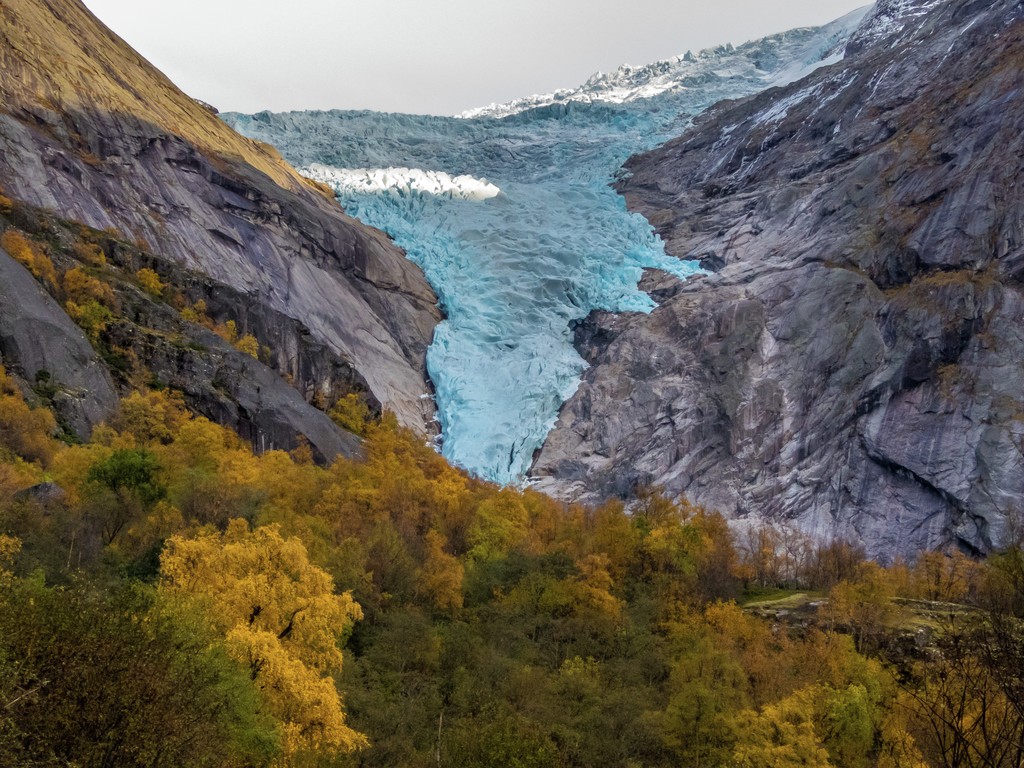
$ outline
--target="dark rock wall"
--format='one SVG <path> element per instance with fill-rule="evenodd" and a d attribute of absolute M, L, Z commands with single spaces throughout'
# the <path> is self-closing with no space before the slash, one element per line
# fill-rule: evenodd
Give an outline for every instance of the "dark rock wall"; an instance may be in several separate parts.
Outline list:
<path fill-rule="evenodd" d="M 850 44 L 847 59 L 800 82 L 711 110 L 683 137 L 629 162 L 630 178 L 620 185 L 629 205 L 652 220 L 673 255 L 701 260 L 713 273 L 681 286 L 662 274 L 646 278 L 662 305 L 650 316 L 594 315 L 577 331 L 583 354 L 593 365 L 576 395 L 567 403 L 534 468 L 542 487 L 569 496 L 627 495 L 636 483 L 656 483 L 736 517 L 791 521 L 820 536 L 846 536 L 864 541 L 873 555 L 887 557 L 951 543 L 985 552 L 999 543 L 1007 516 L 1024 508 L 1024 296 L 1024 162 L 1024 6 L 1014 0 L 986 2 L 890 0 L 879 4 Z"/>

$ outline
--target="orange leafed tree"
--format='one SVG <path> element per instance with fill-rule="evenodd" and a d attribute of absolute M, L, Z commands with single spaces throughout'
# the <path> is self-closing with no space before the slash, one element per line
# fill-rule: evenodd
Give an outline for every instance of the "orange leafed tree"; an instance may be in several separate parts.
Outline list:
<path fill-rule="evenodd" d="M 211 617 L 225 635 L 229 653 L 247 665 L 272 714 L 280 721 L 286 765 L 299 765 L 309 753 L 344 752 L 365 745 L 366 739 L 346 725 L 341 699 L 330 675 L 340 672 L 343 657 L 338 643 L 363 614 L 349 593 L 336 594 L 331 576 L 310 563 L 304 546 L 297 538 L 284 539 L 275 525 L 250 530 L 245 520 L 232 520 L 224 533 L 206 532 L 194 538 L 171 537 L 160 560 L 164 588 L 201 597 L 207 601 Z"/>

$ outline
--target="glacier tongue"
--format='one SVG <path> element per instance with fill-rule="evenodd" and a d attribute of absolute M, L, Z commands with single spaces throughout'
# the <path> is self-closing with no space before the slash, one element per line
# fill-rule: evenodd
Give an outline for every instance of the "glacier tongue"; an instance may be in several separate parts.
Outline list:
<path fill-rule="evenodd" d="M 636 287 L 644 268 L 662 269 L 684 279 L 698 271 L 698 264 L 670 258 L 644 218 L 629 213 L 609 183 L 628 156 L 678 135 L 690 118 L 720 99 L 741 97 L 834 55 L 861 18 L 855 15 L 829 27 L 791 32 L 735 48 L 723 48 L 678 60 L 686 75 L 674 81 L 671 65 L 654 65 L 655 87 L 644 86 L 649 73 L 621 70 L 616 77 L 630 80 L 636 88 L 617 104 L 594 99 L 549 101 L 524 111 L 514 104 L 489 110 L 496 117 L 455 118 L 338 111 L 224 116 L 240 133 L 276 145 L 288 160 L 331 186 L 349 213 L 389 233 L 422 269 L 437 292 L 448 318 L 437 329 L 427 362 L 435 386 L 445 457 L 478 475 L 504 484 L 523 481 L 563 402 L 574 393 L 585 364 L 573 348 L 571 325 L 593 310 L 650 312 L 655 304 Z M 615 77 L 594 78 L 589 86 L 608 89 Z"/>

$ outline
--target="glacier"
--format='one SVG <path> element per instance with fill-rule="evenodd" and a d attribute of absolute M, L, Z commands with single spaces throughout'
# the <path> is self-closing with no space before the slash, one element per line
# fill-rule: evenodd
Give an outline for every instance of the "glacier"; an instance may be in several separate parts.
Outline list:
<path fill-rule="evenodd" d="M 651 312 L 655 303 L 637 287 L 645 269 L 659 269 L 685 279 L 699 272 L 699 265 L 669 257 L 646 220 L 627 211 L 623 199 L 609 186 L 628 157 L 680 134 L 692 118 L 722 99 L 736 98 L 788 82 L 840 58 L 846 42 L 866 13 L 867 7 L 824 27 L 795 30 L 736 47 L 726 46 L 591 78 L 584 86 L 448 117 L 351 111 L 227 114 L 222 117 L 242 134 L 271 144 L 308 176 L 329 184 L 348 213 L 388 233 L 423 271 L 437 293 L 445 314 L 426 359 L 434 387 L 445 457 L 480 477 L 507 485 L 525 482 L 533 459 L 557 419 L 559 408 L 575 391 L 586 364 L 573 347 L 573 325 L 594 310 Z"/>

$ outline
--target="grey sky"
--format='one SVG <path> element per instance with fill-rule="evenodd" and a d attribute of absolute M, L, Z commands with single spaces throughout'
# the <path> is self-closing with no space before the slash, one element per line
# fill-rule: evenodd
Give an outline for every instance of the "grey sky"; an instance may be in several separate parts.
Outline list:
<path fill-rule="evenodd" d="M 444 114 L 582 83 L 596 70 L 608 71 L 623 63 L 640 64 L 727 42 L 737 44 L 790 28 L 825 23 L 865 4 L 863 0 L 495 0 L 178 0 L 84 0 L 88 8 L 186 91 L 223 109 L 241 111 L 346 108 Z"/>

